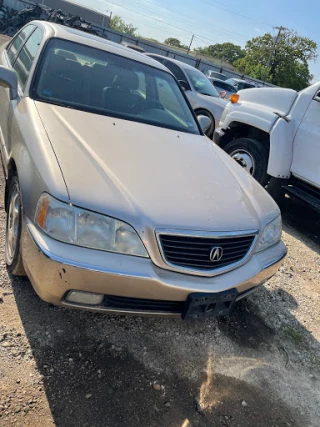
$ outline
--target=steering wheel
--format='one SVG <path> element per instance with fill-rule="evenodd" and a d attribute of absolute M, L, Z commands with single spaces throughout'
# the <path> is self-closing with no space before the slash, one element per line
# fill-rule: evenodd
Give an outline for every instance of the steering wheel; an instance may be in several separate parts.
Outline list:
<path fill-rule="evenodd" d="M 148 109 L 159 109 L 165 111 L 165 109 L 162 104 L 158 101 L 154 100 L 150 101 L 143 100 L 139 101 L 134 105 L 130 109 L 132 114 L 139 114 Z"/>

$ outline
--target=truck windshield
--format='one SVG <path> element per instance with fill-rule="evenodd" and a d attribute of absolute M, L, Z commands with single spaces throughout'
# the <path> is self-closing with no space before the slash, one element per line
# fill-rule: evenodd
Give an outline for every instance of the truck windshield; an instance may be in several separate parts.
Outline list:
<path fill-rule="evenodd" d="M 218 92 L 207 77 L 201 72 L 197 70 L 192 70 L 187 69 L 183 70 L 185 71 L 189 78 L 192 84 L 192 85 L 196 91 L 204 95 L 206 95 L 214 97 L 218 97 L 220 96 Z"/>
<path fill-rule="evenodd" d="M 200 130 L 192 112 L 174 78 L 167 72 L 127 58 L 94 48 L 69 41 L 54 38 L 48 43 L 40 64 L 31 93 L 33 98 L 44 102 L 104 115 L 117 117 L 132 121 L 136 121 L 190 133 L 199 134 Z"/>

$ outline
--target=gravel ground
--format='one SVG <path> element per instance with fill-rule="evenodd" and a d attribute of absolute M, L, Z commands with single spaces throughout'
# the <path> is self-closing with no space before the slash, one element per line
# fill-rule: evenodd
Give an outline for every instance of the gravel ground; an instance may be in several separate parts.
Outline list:
<path fill-rule="evenodd" d="M 284 240 L 290 252 L 278 274 L 256 293 L 238 304 L 228 318 L 186 322 L 175 320 L 100 315 L 57 308 L 42 302 L 33 291 L 28 280 L 10 277 L 5 267 L 4 256 L 5 214 L 2 201 L 0 210 L 0 426 L 119 427 L 307 427 L 320 427 L 320 306 L 319 302 L 320 244 L 320 221 L 314 212 L 287 198 L 283 211 L 284 223 Z M 4 185 L 2 172 L 0 178 L 0 200 L 3 201 Z"/>

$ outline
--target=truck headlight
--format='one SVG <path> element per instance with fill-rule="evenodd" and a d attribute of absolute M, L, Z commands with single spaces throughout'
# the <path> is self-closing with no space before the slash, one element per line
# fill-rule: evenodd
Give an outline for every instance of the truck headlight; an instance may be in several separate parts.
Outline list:
<path fill-rule="evenodd" d="M 35 216 L 35 223 L 48 235 L 53 238 L 62 242 L 88 248 L 143 257 L 148 257 L 147 252 L 141 240 L 135 230 L 129 225 L 119 220 L 103 215 L 75 207 L 69 204 L 61 202 L 57 200 L 45 192 L 41 196 L 38 203 Z"/>
<path fill-rule="evenodd" d="M 273 245 L 277 243 L 281 240 L 282 228 L 282 222 L 281 215 L 280 215 L 276 218 L 265 227 L 261 235 L 260 235 L 256 251 L 257 252 L 264 250 Z"/>

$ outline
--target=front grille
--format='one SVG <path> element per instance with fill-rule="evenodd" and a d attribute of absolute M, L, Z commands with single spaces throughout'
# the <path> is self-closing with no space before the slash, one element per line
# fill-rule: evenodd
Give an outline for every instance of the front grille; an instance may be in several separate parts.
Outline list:
<path fill-rule="evenodd" d="M 158 235 L 164 259 L 169 265 L 175 266 L 190 270 L 212 271 L 228 267 L 243 260 L 248 254 L 252 246 L 256 235 L 251 235 L 235 236 L 219 238 L 220 237 L 196 237 L 184 235 L 161 234 Z M 210 256 L 212 249 L 217 247 L 222 248 L 222 256 L 221 260 L 211 261 Z"/>
<path fill-rule="evenodd" d="M 118 310 L 133 311 L 152 312 L 171 313 L 175 313 L 179 314 L 182 313 L 185 301 L 175 301 L 157 300 L 136 298 L 132 298 L 117 296 L 112 296 L 108 295 L 104 297 L 103 305 L 104 307 Z"/>

